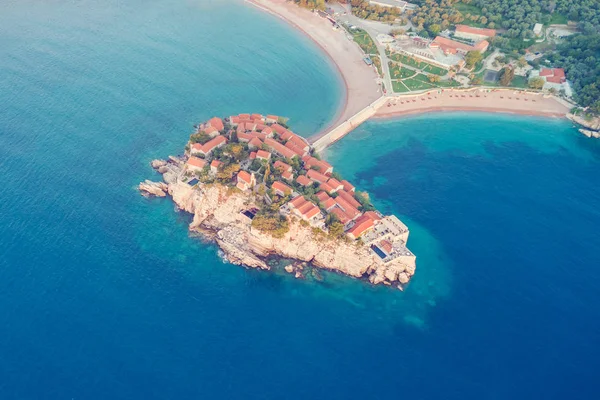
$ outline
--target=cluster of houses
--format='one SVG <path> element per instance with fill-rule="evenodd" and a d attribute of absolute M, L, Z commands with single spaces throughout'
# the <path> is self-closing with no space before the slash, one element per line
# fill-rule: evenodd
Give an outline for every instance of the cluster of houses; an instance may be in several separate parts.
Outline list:
<path fill-rule="evenodd" d="M 361 212 L 362 206 L 356 195 L 355 187 L 349 181 L 336 179 L 333 175 L 333 167 L 328 163 L 313 156 L 308 142 L 302 137 L 294 133 L 282 124 L 278 115 L 242 114 L 229 117 L 224 121 L 216 117 L 199 126 L 198 130 L 212 137 L 203 144 L 197 143 L 191 144 L 185 170 L 192 172 L 206 170 L 208 165 L 210 173 L 216 174 L 223 163 L 211 156 L 212 152 L 232 140 L 247 143 L 250 153 L 248 163 L 241 162 L 242 168 L 235 177 L 235 186 L 246 193 L 257 190 L 259 182 L 251 168 L 251 160 L 258 160 L 278 171 L 277 178 L 269 188 L 272 195 L 291 199 L 281 206 L 280 213 L 284 215 L 294 215 L 313 226 L 326 230 L 325 222 L 327 215 L 332 214 L 343 226 L 346 234 L 350 239 L 369 238 L 368 243 L 384 262 L 396 255 L 413 255 L 404 247 L 408 234 L 408 229 L 394 216 L 383 216 L 375 211 Z M 307 196 L 304 188 L 312 187 L 315 195 Z M 397 227 L 390 230 L 389 226 Z M 296 169 L 291 164 L 296 165 Z"/>
<path fill-rule="evenodd" d="M 483 53 L 488 49 L 490 44 L 487 39 L 494 38 L 497 32 L 493 29 L 476 28 L 464 25 L 457 25 L 454 34 L 454 38 L 458 38 L 463 41 L 454 40 L 448 37 L 438 36 L 433 39 L 427 39 L 417 35 L 411 36 L 404 35 L 388 45 L 391 50 L 413 57 L 442 68 L 447 69 L 454 67 L 457 71 L 463 68 L 465 64 L 465 55 L 471 51 L 477 51 Z"/>

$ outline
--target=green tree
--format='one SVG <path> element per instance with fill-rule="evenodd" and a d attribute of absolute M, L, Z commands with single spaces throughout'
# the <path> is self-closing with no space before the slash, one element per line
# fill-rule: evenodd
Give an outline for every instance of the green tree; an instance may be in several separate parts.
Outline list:
<path fill-rule="evenodd" d="M 465 60 L 467 68 L 472 68 L 483 59 L 483 55 L 478 51 L 474 50 L 468 52 L 465 57 Z"/>
<path fill-rule="evenodd" d="M 511 83 L 514 77 L 514 70 L 509 66 L 507 66 L 502 69 L 500 73 L 500 77 L 499 81 L 502 86 L 509 86 Z"/>
<path fill-rule="evenodd" d="M 539 77 L 534 77 L 529 80 L 528 82 L 528 86 L 533 89 L 540 90 L 542 89 L 545 83 L 545 80 L 542 78 L 538 76 Z"/>

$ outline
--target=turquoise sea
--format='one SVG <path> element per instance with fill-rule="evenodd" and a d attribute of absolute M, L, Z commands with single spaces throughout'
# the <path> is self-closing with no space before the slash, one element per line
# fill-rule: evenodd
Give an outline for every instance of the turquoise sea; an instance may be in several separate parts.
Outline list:
<path fill-rule="evenodd" d="M 0 261 L 0 399 L 220 399 L 224 398 L 431 399 L 597 399 L 600 364 L 600 179 L 600 142 L 584 138 L 566 121 L 490 114 L 436 114 L 367 123 L 329 149 L 326 156 L 340 172 L 369 193 L 379 209 L 399 215 L 412 228 L 408 246 L 418 255 L 417 274 L 405 292 L 372 286 L 333 274 L 324 274 L 324 281 L 299 281 L 284 273 L 248 270 L 222 262 L 215 247 L 188 235 L 189 216 L 175 211 L 171 200 L 141 198 L 134 187 L 141 180 L 158 178 L 148 165 L 150 159 L 178 153 L 194 124 L 213 116 L 252 111 L 287 115 L 296 131 L 307 136 L 329 123 L 337 112 L 342 84 L 316 45 L 274 17 L 262 13 L 237 0 L 57 1 L 7 0 L 0 7 Z"/>

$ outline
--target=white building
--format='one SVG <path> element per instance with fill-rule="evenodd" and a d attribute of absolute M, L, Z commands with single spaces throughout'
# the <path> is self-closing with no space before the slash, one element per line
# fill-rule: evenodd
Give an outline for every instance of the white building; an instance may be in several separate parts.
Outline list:
<path fill-rule="evenodd" d="M 538 23 L 537 23 L 534 25 L 533 32 L 536 37 L 540 37 L 542 33 L 543 25 L 544 24 Z"/>

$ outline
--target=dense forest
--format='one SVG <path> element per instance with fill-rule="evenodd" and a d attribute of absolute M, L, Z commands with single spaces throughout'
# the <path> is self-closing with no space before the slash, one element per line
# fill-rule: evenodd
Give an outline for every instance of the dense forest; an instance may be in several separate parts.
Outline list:
<path fill-rule="evenodd" d="M 576 35 L 569 38 L 564 42 L 558 46 L 557 51 L 550 54 L 548 58 L 554 65 L 562 67 L 565 69 L 568 80 L 572 82 L 576 101 L 581 105 L 585 107 L 589 107 L 592 112 L 600 114 L 600 34 L 596 33 L 589 35 Z"/>

